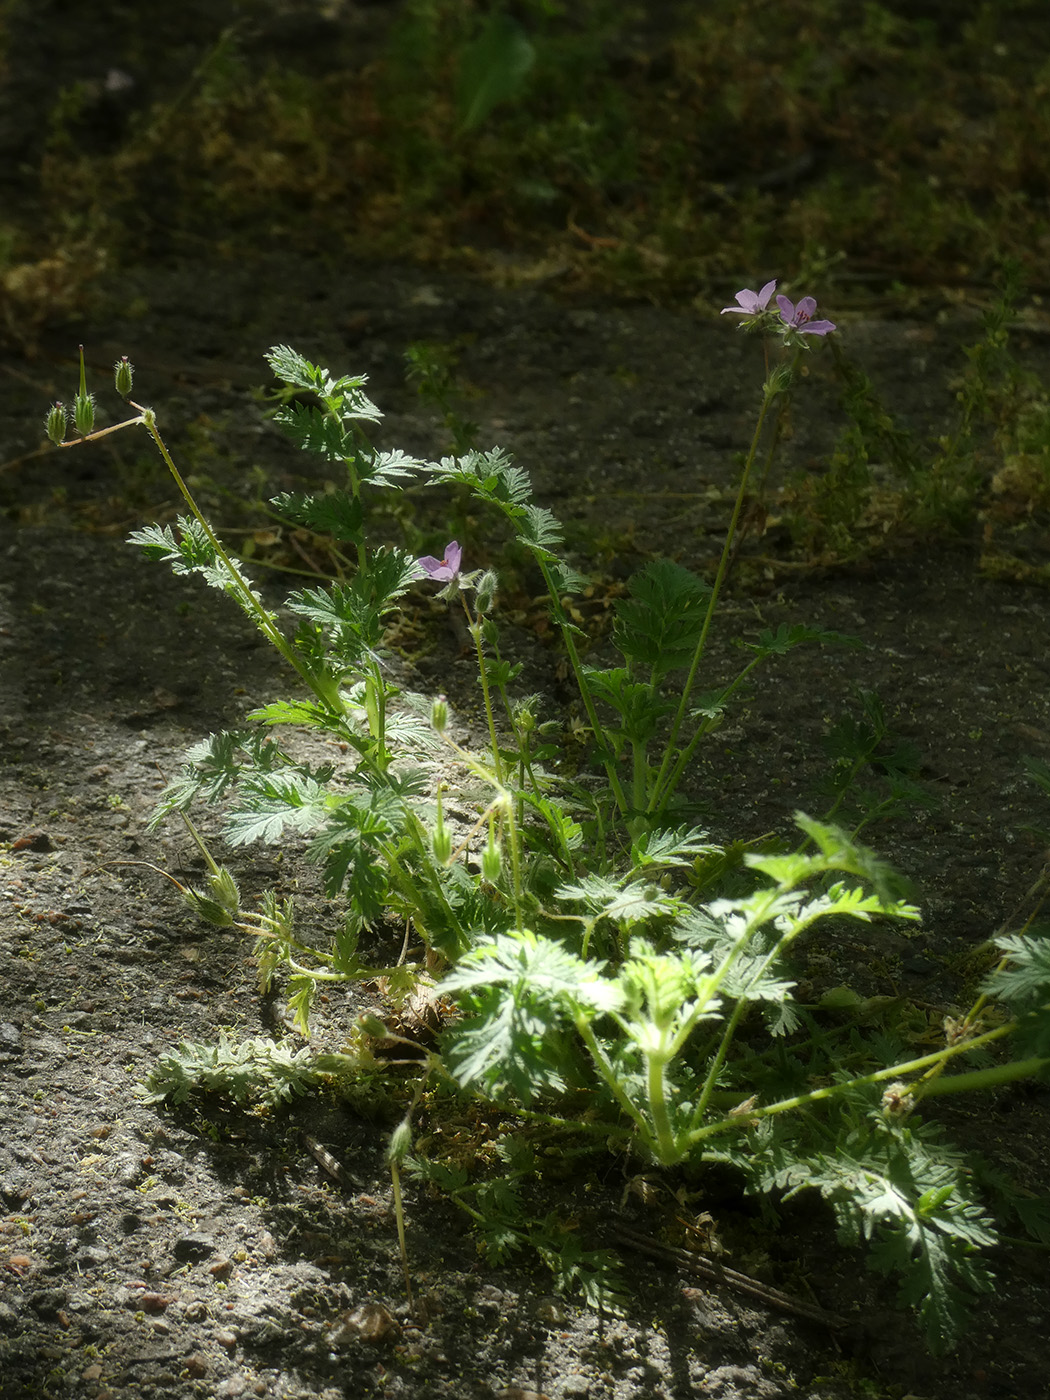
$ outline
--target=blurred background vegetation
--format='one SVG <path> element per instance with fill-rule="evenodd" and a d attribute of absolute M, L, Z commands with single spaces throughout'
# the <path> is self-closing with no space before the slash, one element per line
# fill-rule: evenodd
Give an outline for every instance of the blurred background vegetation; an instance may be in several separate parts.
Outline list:
<path fill-rule="evenodd" d="M 409 259 L 470 269 L 497 280 L 548 282 L 564 295 L 608 293 L 670 300 L 789 274 L 835 301 L 912 309 L 926 298 L 983 300 L 1004 261 L 1012 263 L 1037 307 L 1046 293 L 1050 243 L 1050 63 L 1045 0 L 734 0 L 648 5 L 622 0 L 183 0 L 179 3 L 0 0 L 3 94 L 0 104 L 0 301 L 7 330 L 25 345 L 49 316 L 75 309 L 99 274 L 134 261 L 181 257 L 242 260 L 274 246 L 337 259 Z"/>

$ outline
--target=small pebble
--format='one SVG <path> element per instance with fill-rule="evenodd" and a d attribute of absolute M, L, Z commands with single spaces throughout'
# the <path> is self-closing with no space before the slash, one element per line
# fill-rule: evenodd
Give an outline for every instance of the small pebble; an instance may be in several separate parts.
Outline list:
<path fill-rule="evenodd" d="M 329 1345 L 342 1346 L 357 1340 L 372 1344 L 377 1344 L 400 1332 L 400 1325 L 390 1311 L 382 1304 L 371 1303 L 360 1305 L 344 1315 L 339 1324 L 329 1335 Z"/>

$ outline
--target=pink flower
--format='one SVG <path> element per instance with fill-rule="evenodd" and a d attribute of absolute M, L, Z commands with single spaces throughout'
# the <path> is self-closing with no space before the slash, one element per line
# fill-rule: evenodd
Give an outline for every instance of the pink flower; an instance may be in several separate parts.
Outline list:
<path fill-rule="evenodd" d="M 433 581 L 447 582 L 456 579 L 459 575 L 462 557 L 462 549 L 457 541 L 451 541 L 446 547 L 444 558 L 439 560 L 431 556 L 424 556 L 418 560 L 418 564 Z"/>
<path fill-rule="evenodd" d="M 735 294 L 738 306 L 723 308 L 721 314 L 731 313 L 752 316 L 757 316 L 766 310 L 769 301 L 776 287 L 777 283 L 775 279 L 766 284 L 759 293 L 746 289 L 742 290 Z"/>
<path fill-rule="evenodd" d="M 795 306 L 786 296 L 778 295 L 776 299 L 780 314 L 785 325 L 801 333 L 823 336 L 836 329 L 835 323 L 825 320 L 811 320 L 816 309 L 816 300 L 812 297 L 804 297 Z"/>

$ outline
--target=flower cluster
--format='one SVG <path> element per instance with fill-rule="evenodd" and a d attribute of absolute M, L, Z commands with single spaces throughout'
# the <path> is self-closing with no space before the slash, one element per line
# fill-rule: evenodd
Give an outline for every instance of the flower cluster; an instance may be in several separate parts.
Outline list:
<path fill-rule="evenodd" d="M 778 283 L 775 279 L 763 285 L 759 293 L 745 288 L 736 294 L 737 306 L 724 307 L 721 314 L 735 314 L 748 317 L 745 326 L 749 328 L 774 329 L 787 339 L 800 335 L 812 335 L 823 336 L 836 329 L 835 324 L 827 320 L 813 320 L 817 301 L 812 297 L 804 297 L 794 304 L 785 295 L 777 295 L 776 300 L 779 316 L 768 306 Z"/>

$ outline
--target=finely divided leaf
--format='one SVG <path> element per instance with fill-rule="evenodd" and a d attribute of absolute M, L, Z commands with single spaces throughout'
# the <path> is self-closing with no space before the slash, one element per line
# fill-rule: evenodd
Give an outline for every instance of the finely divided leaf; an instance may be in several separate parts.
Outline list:
<path fill-rule="evenodd" d="M 362 506 L 360 500 L 343 491 L 338 490 L 318 495 L 310 495 L 303 493 L 283 493 L 271 499 L 271 503 L 277 512 L 287 519 L 338 540 L 355 543 L 362 539 Z"/>
<path fill-rule="evenodd" d="M 670 560 L 656 560 L 629 582 L 630 597 L 617 605 L 614 635 L 615 643 L 627 659 L 649 668 L 653 681 L 658 681 L 674 670 L 687 666 L 693 657 L 704 626 L 710 594 L 709 586 L 694 574 Z"/>
<path fill-rule="evenodd" d="M 835 631 L 801 624 L 780 624 L 776 630 L 764 629 L 755 642 L 742 643 L 749 649 L 756 651 L 762 657 L 784 654 L 797 646 L 808 643 L 833 644 L 857 649 L 864 645 L 861 639 Z"/>

